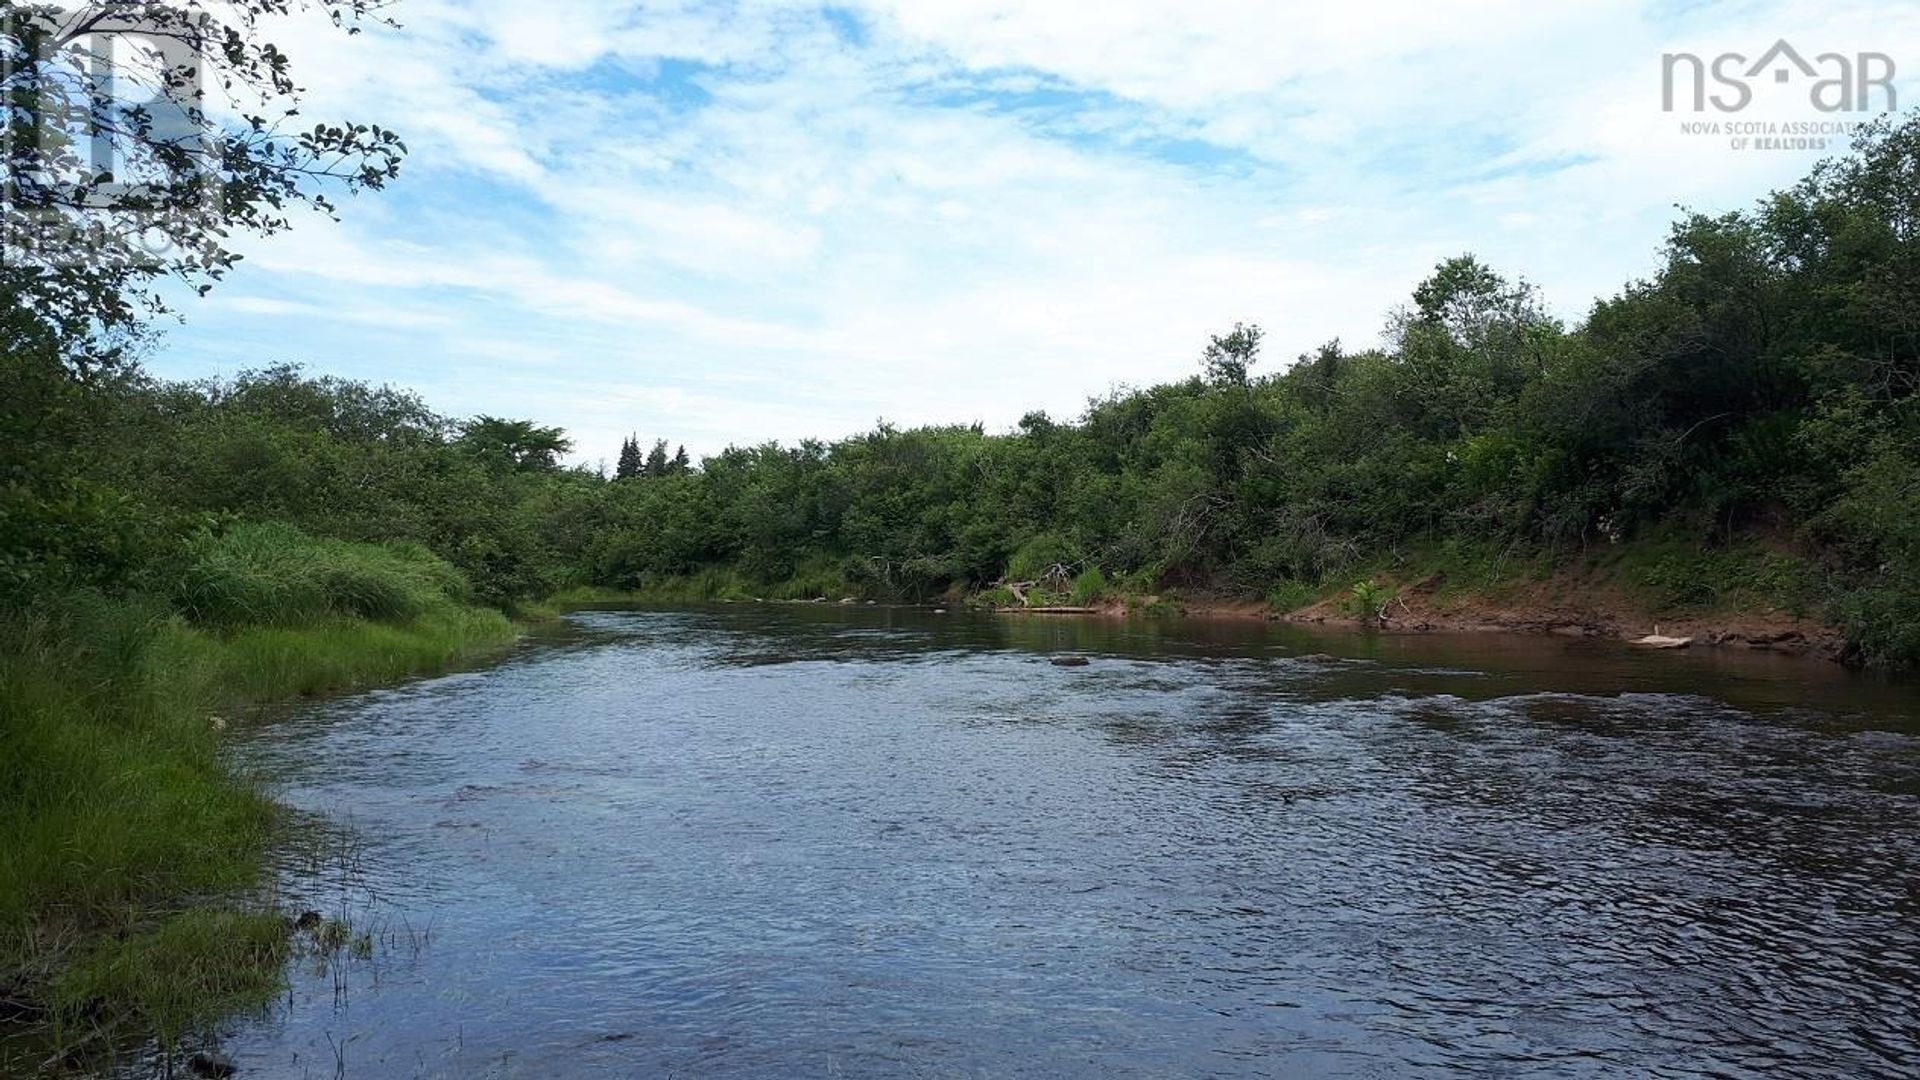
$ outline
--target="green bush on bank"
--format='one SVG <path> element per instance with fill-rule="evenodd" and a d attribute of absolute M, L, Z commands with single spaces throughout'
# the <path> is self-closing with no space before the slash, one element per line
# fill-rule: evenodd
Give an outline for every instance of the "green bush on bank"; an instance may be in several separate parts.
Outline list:
<path fill-rule="evenodd" d="M 1103 572 L 1097 567 L 1092 567 L 1079 574 L 1074 580 L 1072 588 L 1072 599 L 1075 605 L 1088 605 L 1096 603 L 1106 598 L 1111 587 Z"/>

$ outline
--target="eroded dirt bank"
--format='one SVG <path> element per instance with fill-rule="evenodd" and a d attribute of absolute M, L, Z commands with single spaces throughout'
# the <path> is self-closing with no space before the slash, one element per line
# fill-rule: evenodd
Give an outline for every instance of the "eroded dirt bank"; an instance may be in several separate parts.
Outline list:
<path fill-rule="evenodd" d="M 1252 618 L 1354 628 L 1369 625 L 1390 633 L 1459 632 L 1516 633 L 1635 641 L 1652 634 L 1691 641 L 1691 648 L 1713 647 L 1769 651 L 1842 663 L 1853 660 L 1853 651 L 1841 633 L 1817 618 L 1769 607 L 1709 612 L 1658 611 L 1622 588 L 1563 574 L 1548 580 L 1483 592 L 1450 590 L 1440 577 L 1386 584 L 1394 598 L 1384 604 L 1384 617 L 1365 621 L 1354 613 L 1352 595 L 1337 592 L 1300 608 L 1283 610 L 1256 599 L 1200 596 L 1147 598 L 1145 603 L 1108 602 L 1093 610 L 1116 617 L 1146 609 L 1171 609 L 1192 617 Z"/>

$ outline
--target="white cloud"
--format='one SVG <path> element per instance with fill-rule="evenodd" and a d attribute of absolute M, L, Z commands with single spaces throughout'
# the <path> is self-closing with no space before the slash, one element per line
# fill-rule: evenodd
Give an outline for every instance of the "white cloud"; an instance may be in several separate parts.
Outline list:
<path fill-rule="evenodd" d="M 696 452 L 769 437 L 846 434 L 883 415 L 901 422 L 1011 422 L 1031 406 L 1066 414 L 1109 386 L 1185 376 L 1204 334 L 1245 318 L 1266 324 L 1275 364 L 1332 336 L 1364 344 L 1428 266 L 1468 248 L 1543 285 L 1567 315 L 1649 266 L 1674 202 L 1737 206 L 1802 172 L 1816 154 L 1740 154 L 1680 131 L 1658 105 L 1658 56 L 1669 48 L 1760 48 L 1782 34 L 1823 47 L 1881 49 L 1920 69 L 1920 10 L 1904 3 L 1708 2 L 1676 16 L 1652 0 L 1362 4 L 1117 0 L 1099 7 L 1005 0 L 861 0 L 859 45 L 814 6 L 782 0 L 626 4 L 591 0 L 407 0 L 404 29 L 349 37 L 311 23 L 292 30 L 288 48 L 312 93 L 308 115 L 375 119 L 399 129 L 416 151 L 393 191 L 346 204 L 345 220 L 253 242 L 234 299 L 195 310 L 172 370 L 231 364 L 264 341 L 297 343 L 317 369 L 408 381 L 443 408 L 538 415 L 576 430 L 584 459 L 606 456 L 628 430 L 685 440 Z"/>

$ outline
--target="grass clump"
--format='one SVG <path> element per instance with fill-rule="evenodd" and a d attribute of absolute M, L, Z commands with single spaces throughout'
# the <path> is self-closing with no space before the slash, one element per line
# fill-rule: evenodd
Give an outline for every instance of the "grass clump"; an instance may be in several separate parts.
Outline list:
<path fill-rule="evenodd" d="M 1096 603 L 1107 596 L 1111 588 L 1110 584 L 1102 571 L 1097 567 L 1092 567 L 1079 574 L 1073 581 L 1071 596 L 1073 603 L 1077 605 L 1088 605 Z"/>
<path fill-rule="evenodd" d="M 1293 612 L 1312 604 L 1320 595 L 1323 589 L 1311 583 L 1295 580 L 1284 580 L 1271 586 L 1264 595 L 1269 608 L 1285 613 Z"/>
<path fill-rule="evenodd" d="M 189 649 L 211 649 L 220 685 L 216 691 L 247 702 L 313 695 L 386 683 L 415 674 L 438 670 L 480 649 L 506 643 L 516 636 L 514 626 L 503 614 L 487 609 L 455 609 L 432 612 L 401 624 L 337 619 L 306 627 L 247 627 L 225 636 L 184 645 Z"/>
<path fill-rule="evenodd" d="M 203 675 L 173 672 L 153 648 L 170 627 L 149 608 L 75 596 L 65 612 L 38 612 L 8 625 L 0 652 L 0 755 L 9 765 L 0 775 L 0 971 L 43 971 L 57 966 L 66 938 L 115 921 L 115 914 L 165 896 L 236 889 L 253 883 L 273 815 L 267 800 L 231 778 L 219 762 L 217 735 L 199 706 Z"/>
<path fill-rule="evenodd" d="M 472 597 L 469 585 L 449 563 L 412 544 L 371 545 L 313 537 L 289 525 L 244 525 L 189 541 L 182 565 L 171 585 L 171 597 L 180 611 L 196 623 L 223 626 L 304 624 L 333 616 L 378 620 L 407 620 L 464 603 Z"/>
<path fill-rule="evenodd" d="M 256 1007 L 281 987 L 281 971 L 292 949 L 287 921 L 276 914 L 235 910 L 197 909 L 172 914 L 155 926 L 122 939 L 97 944 L 60 973 L 54 989 L 55 1013 L 62 1026 L 141 1030 L 153 1033 L 170 1053 L 183 1036 L 219 1017 Z"/>

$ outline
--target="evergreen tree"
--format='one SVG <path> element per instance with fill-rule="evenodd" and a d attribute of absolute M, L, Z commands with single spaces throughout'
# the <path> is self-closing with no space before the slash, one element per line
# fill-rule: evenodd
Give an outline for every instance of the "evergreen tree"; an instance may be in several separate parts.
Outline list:
<path fill-rule="evenodd" d="M 663 439 L 656 441 L 646 459 L 645 470 L 647 476 L 654 477 L 662 477 L 668 474 L 669 462 L 666 450 L 667 442 Z"/>
<path fill-rule="evenodd" d="M 622 443 L 615 475 L 616 479 L 630 479 L 642 475 L 644 468 L 644 461 L 636 435 L 631 435 Z"/>
<path fill-rule="evenodd" d="M 671 463 L 670 470 L 675 475 L 686 474 L 690 469 L 690 460 L 683 444 L 677 448 Z"/>

